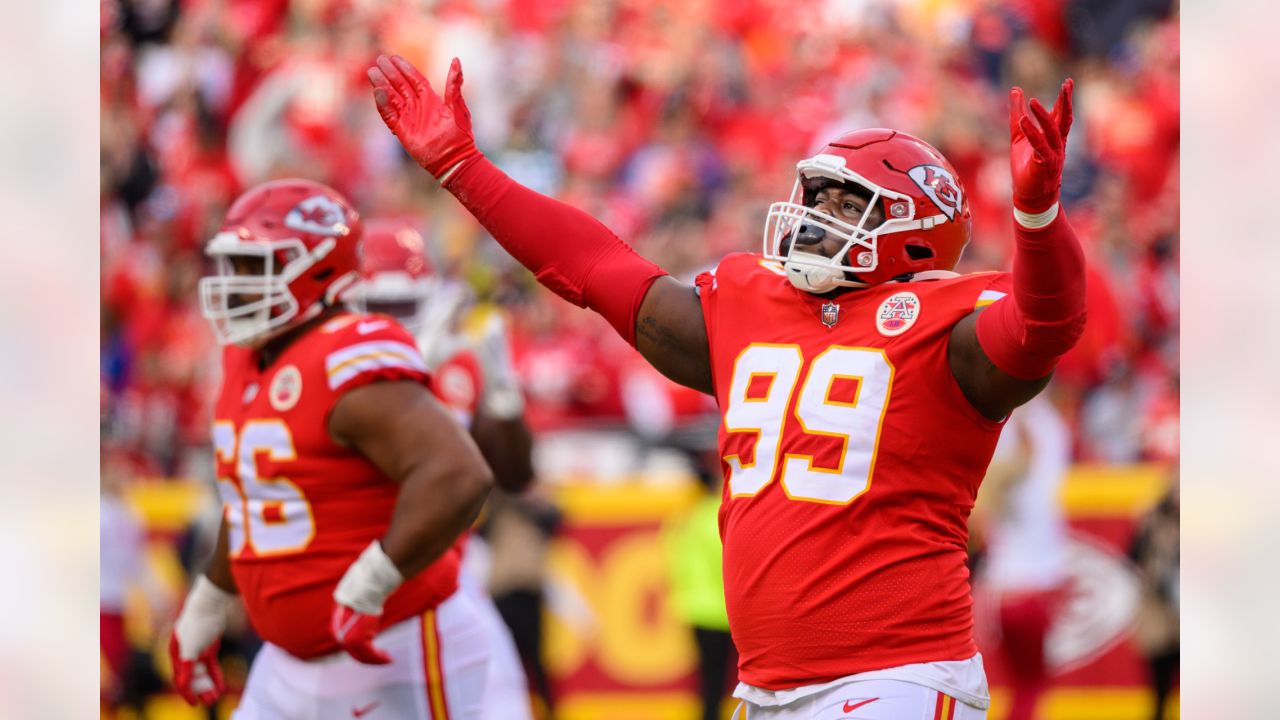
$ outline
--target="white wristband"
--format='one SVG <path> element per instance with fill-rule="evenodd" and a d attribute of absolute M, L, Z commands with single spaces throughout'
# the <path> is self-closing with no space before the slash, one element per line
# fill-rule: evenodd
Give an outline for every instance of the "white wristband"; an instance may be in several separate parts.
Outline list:
<path fill-rule="evenodd" d="M 218 587 L 202 573 L 196 579 L 189 593 L 174 627 L 174 632 L 179 644 L 179 654 L 183 659 L 194 660 L 211 643 L 220 637 L 225 627 L 227 609 L 236 596 Z"/>
<path fill-rule="evenodd" d="M 340 580 L 332 596 L 337 603 L 369 615 L 378 615 L 382 613 L 384 601 L 404 581 L 404 577 L 383 550 L 376 539 L 365 549 Z"/>
<path fill-rule="evenodd" d="M 460 161 L 443 173 L 438 180 L 438 181 L 442 186 L 450 177 L 465 161 Z"/>
<path fill-rule="evenodd" d="M 1020 226 L 1029 230 L 1036 230 L 1048 226 L 1057 216 L 1059 212 L 1059 203 L 1055 202 L 1051 207 L 1040 213 L 1026 213 L 1014 207 L 1014 218 Z"/>

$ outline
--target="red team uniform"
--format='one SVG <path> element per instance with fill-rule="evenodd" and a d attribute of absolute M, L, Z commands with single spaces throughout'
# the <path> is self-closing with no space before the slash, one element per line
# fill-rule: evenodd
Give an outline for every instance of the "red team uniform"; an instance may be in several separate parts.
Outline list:
<path fill-rule="evenodd" d="M 463 293 L 446 278 L 438 274 L 427 253 L 426 242 L 412 222 L 404 219 L 372 219 L 367 223 L 362 256 L 363 302 L 369 310 L 383 309 L 416 332 L 417 349 L 431 373 L 431 389 L 462 426 L 471 429 L 486 393 L 485 368 L 473 344 L 455 329 L 463 304 Z M 476 548 L 484 542 L 464 532 L 449 554 L 458 558 L 458 597 L 468 598 L 473 614 L 471 626 L 485 641 L 489 651 L 484 702 L 480 717 L 486 720 L 526 720 L 531 719 L 527 685 L 514 643 L 507 628 L 487 592 L 487 564 L 475 560 L 487 556 Z"/>
<path fill-rule="evenodd" d="M 238 720 L 356 718 L 377 708 L 387 716 L 437 719 L 480 717 L 490 647 L 467 598 L 459 591 L 460 531 L 479 507 L 492 480 L 476 449 L 455 445 L 464 433 L 431 397 L 432 378 L 411 333 L 392 318 L 344 310 L 359 279 L 362 221 L 350 203 L 330 187 L 306 180 L 286 179 L 256 185 L 238 198 L 205 250 L 217 268 L 199 282 L 201 309 L 223 347 L 222 378 L 211 430 L 219 492 L 224 503 L 219 541 L 210 570 L 195 577 L 169 642 L 176 689 L 190 704 L 214 705 L 225 690 L 216 654 L 229 609 L 238 594 L 257 633 L 266 641 L 255 657 L 234 715 Z M 409 575 L 382 549 L 385 541 L 408 553 Z M 430 506 L 416 499 L 425 496 L 440 498 Z"/>
<path fill-rule="evenodd" d="M 259 370 L 254 352 L 231 344 L 223 349 L 224 377 L 216 405 L 213 438 L 217 454 L 218 483 L 224 506 L 232 568 L 251 621 L 260 637 L 305 660 L 340 650 L 328 629 L 334 587 L 352 562 L 370 542 L 386 533 L 399 488 L 363 456 L 335 444 L 327 430 L 328 415 L 342 394 L 375 381 L 410 380 L 429 386 L 432 382 L 412 337 L 393 320 L 345 313 L 286 347 L 269 369 Z M 390 594 L 381 619 L 383 628 L 432 609 L 456 591 L 459 555 L 457 545 Z"/>
<path fill-rule="evenodd" d="M 480 361 L 472 350 L 464 348 L 453 353 L 434 370 L 432 377 L 432 390 L 455 415 L 464 427 L 470 427 L 478 409 L 483 389 L 483 377 Z"/>
<path fill-rule="evenodd" d="M 986 273 L 907 283 L 888 283 L 828 300 L 794 288 L 779 265 L 754 254 L 732 254 L 697 280 L 709 337 L 716 397 L 725 415 L 719 438 L 726 482 L 720 517 L 727 605 L 743 683 L 769 690 L 824 682 L 867 671 L 941 659 L 963 660 L 976 655 L 966 559 L 967 519 L 1002 426 L 981 416 L 963 396 L 948 366 L 948 338 L 958 320 L 1005 294 L 1006 273 Z M 784 441 L 788 455 L 777 454 Z"/>
<path fill-rule="evenodd" d="M 981 658 L 972 639 L 973 620 L 966 559 L 969 514 L 1003 426 L 1003 418 L 1042 389 L 1057 361 L 1077 340 L 1085 321 L 1083 253 L 1058 205 L 1073 82 L 1065 81 L 1052 112 L 1033 99 L 1029 118 L 1021 89 L 1010 92 L 1010 129 L 1016 250 L 1012 272 L 959 276 L 952 272 L 970 238 L 971 218 L 966 195 L 952 165 L 933 146 L 902 132 L 877 128 L 847 132 L 799 163 L 790 200 L 773 203 L 766 214 L 763 254 L 733 254 L 696 280 L 697 298 L 587 214 L 520 186 L 482 156 L 473 139 L 458 60 L 453 60 L 442 95 L 404 58 L 380 56 L 369 74 L 380 115 L 408 152 L 470 211 L 508 252 L 562 299 L 597 311 L 667 377 L 715 396 L 722 415 L 719 437 L 725 483 L 719 519 L 728 617 L 739 656 L 739 715 L 748 720 L 922 720 L 977 720 L 990 704 Z"/>

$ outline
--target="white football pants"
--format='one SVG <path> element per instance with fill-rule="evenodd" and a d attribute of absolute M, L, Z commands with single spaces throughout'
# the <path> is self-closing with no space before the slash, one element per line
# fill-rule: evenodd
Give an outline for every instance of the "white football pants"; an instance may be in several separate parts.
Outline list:
<path fill-rule="evenodd" d="M 952 697 L 922 685 L 896 680 L 867 680 L 850 682 L 779 706 L 758 706 L 744 701 L 735 711 L 732 720 L 985 720 L 988 711 L 970 706 Z"/>
<path fill-rule="evenodd" d="M 232 715 L 232 720 L 344 720 L 357 719 L 487 720 L 486 705 L 493 701 L 486 693 L 491 637 L 473 598 L 460 590 L 435 609 L 401 622 L 381 632 L 374 644 L 394 658 L 389 665 L 365 665 L 343 652 L 304 661 L 267 642 L 252 663 L 240 705 Z"/>

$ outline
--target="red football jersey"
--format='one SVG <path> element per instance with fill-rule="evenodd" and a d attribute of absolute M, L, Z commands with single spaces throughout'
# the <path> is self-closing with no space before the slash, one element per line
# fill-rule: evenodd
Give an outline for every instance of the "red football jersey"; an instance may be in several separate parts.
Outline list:
<path fill-rule="evenodd" d="M 697 280 L 709 336 L 715 391 L 722 415 L 719 442 L 725 479 L 720 518 L 726 600 L 742 681 L 768 691 L 822 683 L 857 673 L 914 663 L 967 659 L 976 654 L 966 558 L 967 520 L 1003 424 L 983 418 L 968 402 L 952 376 L 946 354 L 953 325 L 980 305 L 1002 297 L 1007 275 L 988 273 L 909 283 L 888 283 L 826 300 L 792 287 L 780 266 L 753 254 L 734 254 Z"/>
<path fill-rule="evenodd" d="M 256 352 L 229 345 L 223 351 L 223 381 L 216 406 L 213 433 L 219 489 L 223 500 L 232 570 L 252 624 L 262 638 L 305 660 L 339 650 L 329 630 L 333 591 L 342 575 L 369 543 L 387 531 L 399 487 L 361 454 L 333 443 L 327 429 L 328 416 L 342 394 L 374 381 L 411 380 L 430 386 L 430 378 L 412 336 L 389 317 L 343 314 L 298 338 L 265 370 L 258 369 Z M 386 627 L 437 605 L 456 590 L 459 556 L 457 546 L 392 593 L 385 604 L 382 625 Z"/>
<path fill-rule="evenodd" d="M 440 364 L 433 373 L 432 386 L 434 392 L 453 413 L 464 427 L 470 428 L 478 408 L 483 389 L 483 375 L 479 360 L 472 350 L 465 347 L 455 352 Z"/>

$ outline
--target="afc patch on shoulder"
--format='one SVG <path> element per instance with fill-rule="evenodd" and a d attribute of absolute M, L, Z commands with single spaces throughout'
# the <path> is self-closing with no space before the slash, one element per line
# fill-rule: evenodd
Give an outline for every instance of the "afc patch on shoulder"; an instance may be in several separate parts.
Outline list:
<path fill-rule="evenodd" d="M 277 371 L 269 388 L 269 402 L 276 411 L 283 412 L 290 410 L 297 404 L 302 392 L 302 374 L 295 365 L 290 364 Z"/>
<path fill-rule="evenodd" d="M 876 326 L 879 333 L 884 336 L 891 337 L 899 335 L 909 329 L 917 321 L 920 310 L 920 301 L 914 293 L 906 291 L 893 294 L 882 302 L 876 312 Z"/>

